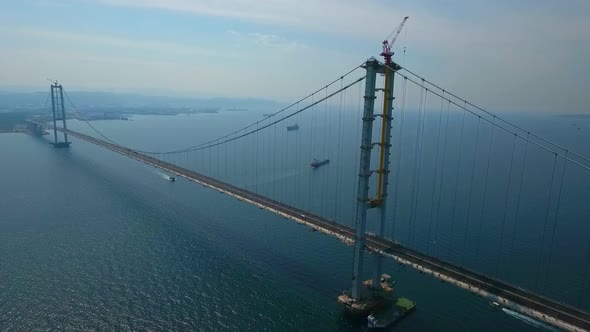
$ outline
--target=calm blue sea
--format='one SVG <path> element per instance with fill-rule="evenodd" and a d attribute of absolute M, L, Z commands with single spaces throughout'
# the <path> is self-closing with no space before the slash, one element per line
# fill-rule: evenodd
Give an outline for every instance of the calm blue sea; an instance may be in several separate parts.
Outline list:
<path fill-rule="evenodd" d="M 48 143 L 50 136 L 37 138 L 21 134 L 1 134 L 0 139 L 0 331 L 80 330 L 159 331 L 357 331 L 363 328 L 345 318 L 335 298 L 350 285 L 352 249 L 337 240 L 183 179 L 171 184 L 160 170 L 75 139 L 70 149 L 53 149 Z M 474 138 L 465 143 L 459 164 L 460 116 L 450 115 L 447 146 L 435 157 L 438 117 L 432 114 L 432 126 L 425 124 L 420 171 L 414 168 L 415 114 L 407 114 L 403 132 L 395 131 L 394 138 L 404 137 L 403 157 L 398 168 L 394 151 L 391 181 L 397 177 L 400 186 L 390 185 L 390 192 L 397 194 L 396 211 L 388 214 L 388 221 L 397 218 L 396 228 L 388 224 L 387 233 L 403 243 L 590 310 L 586 262 L 589 230 L 587 201 L 590 176 L 574 167 L 566 169 L 557 225 L 553 233 L 556 196 L 552 198 L 548 219 L 544 211 L 553 160 L 529 146 L 523 192 L 519 218 L 515 218 L 521 158 L 510 168 L 512 137 L 481 127 L 474 185 L 470 185 Z M 351 225 L 358 154 L 358 114 L 343 115 L 336 124 L 326 128 L 322 112 L 316 117 L 303 115 L 292 119 L 301 126 L 297 133 L 273 128 L 223 147 L 164 158 Z M 483 299 L 388 261 L 384 268 L 397 282 L 396 293 L 418 302 L 417 310 L 391 330 L 400 331 L 531 331 L 539 329 L 493 308 Z M 129 121 L 94 121 L 93 125 L 115 141 L 134 148 L 158 150 L 180 148 L 209 139 L 263 117 L 259 111 L 167 116 L 135 116 Z M 589 156 L 590 120 L 546 115 L 518 115 L 512 119 Z M 415 220 L 410 217 L 413 177 L 419 178 Z M 330 158 L 330 164 L 313 172 L 308 165 L 312 158 Z M 494 158 L 485 176 L 490 136 Z M 477 124 L 472 119 L 463 136 L 472 137 Z M 85 124 L 72 121 L 71 128 L 92 133 Z M 515 148 L 520 156 L 526 147 L 518 140 Z M 458 176 L 468 179 L 456 189 Z M 506 203 L 509 207 L 508 216 L 503 216 Z M 511 197 L 505 204 L 506 189 Z M 470 190 L 474 198 L 468 205 Z M 561 175 L 558 161 L 556 176 Z"/>

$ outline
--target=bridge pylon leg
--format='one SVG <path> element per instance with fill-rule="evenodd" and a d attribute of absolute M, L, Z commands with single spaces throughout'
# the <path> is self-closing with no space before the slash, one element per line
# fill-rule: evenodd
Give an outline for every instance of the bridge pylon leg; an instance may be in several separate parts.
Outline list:
<path fill-rule="evenodd" d="M 394 97 L 393 93 L 395 72 L 400 69 L 397 64 L 393 63 L 389 66 L 392 68 L 384 67 L 385 79 L 381 134 L 380 151 L 380 159 L 378 173 L 379 179 L 378 184 L 376 201 L 378 202 L 379 214 L 380 219 L 379 221 L 378 236 L 383 238 L 385 234 L 385 225 L 389 178 L 390 168 L 389 170 L 391 149 L 391 135 L 393 115 L 393 105 Z M 380 255 L 375 255 L 375 264 L 373 274 L 372 283 L 373 287 L 380 287 L 382 271 L 382 265 L 383 257 Z"/>
<path fill-rule="evenodd" d="M 363 260 L 367 211 L 369 207 L 369 180 L 371 173 L 370 167 L 372 144 L 372 133 L 374 117 L 374 111 L 376 75 L 380 65 L 376 59 L 372 58 L 366 62 L 364 66 L 366 70 L 365 89 L 362 132 L 361 143 L 361 150 L 359 174 L 356 215 L 355 224 L 355 240 L 353 262 L 352 289 L 352 299 L 356 301 L 360 300 L 362 296 L 362 278 Z"/>

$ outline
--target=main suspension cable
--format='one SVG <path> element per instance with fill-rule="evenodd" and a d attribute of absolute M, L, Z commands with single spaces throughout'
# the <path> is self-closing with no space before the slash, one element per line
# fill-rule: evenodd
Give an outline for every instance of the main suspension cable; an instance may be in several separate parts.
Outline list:
<path fill-rule="evenodd" d="M 444 91 L 449 95 L 474 108 L 492 117 L 521 131 L 530 135 L 531 136 L 562 150 L 565 152 L 569 151 L 569 154 L 573 155 L 586 161 L 590 163 L 590 158 L 585 157 L 579 154 L 575 153 L 560 145 L 535 134 L 509 121 L 497 116 L 486 110 L 462 98 L 457 95 L 446 90 L 442 88 L 438 85 L 432 82 L 427 80 L 419 75 L 408 69 L 404 67 L 405 68 L 400 69 L 410 74 L 436 88 L 442 91 Z M 399 75 L 403 75 L 398 73 Z"/>
<path fill-rule="evenodd" d="M 204 145 L 195 146 L 189 149 L 184 149 L 172 151 L 162 152 L 136 150 L 132 150 L 139 153 L 152 154 L 156 153 L 165 154 L 172 154 L 180 152 L 201 150 L 206 149 L 227 143 L 251 135 L 276 124 L 286 120 L 332 97 L 358 83 L 365 79 L 365 76 L 362 76 L 347 85 L 343 88 L 332 93 L 301 109 L 263 126 L 257 126 L 264 120 L 258 121 L 254 124 L 258 127 L 254 130 L 231 138 L 227 138 L 234 134 L 222 136 L 227 139 L 221 140 L 221 137 L 203 144 Z M 238 133 L 246 128 L 245 127 L 234 133 Z"/>

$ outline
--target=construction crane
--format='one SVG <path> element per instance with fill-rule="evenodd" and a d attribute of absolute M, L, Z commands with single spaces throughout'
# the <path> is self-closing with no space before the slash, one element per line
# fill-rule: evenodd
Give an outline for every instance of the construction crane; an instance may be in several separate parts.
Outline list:
<path fill-rule="evenodd" d="M 389 36 L 383 41 L 383 51 L 380 55 L 384 57 L 385 61 L 385 79 L 383 93 L 383 107 L 381 133 L 380 151 L 378 175 L 378 183 L 376 197 L 369 200 L 369 207 L 373 208 L 381 205 L 383 201 L 384 184 L 387 185 L 384 181 L 385 157 L 387 146 L 386 148 L 387 122 L 387 118 L 392 119 L 388 113 L 391 106 L 389 103 L 394 99 L 389 97 L 392 92 L 388 90 L 391 75 L 390 70 L 396 70 L 400 68 L 397 64 L 393 64 L 391 59 L 393 54 L 391 48 L 398 37 L 405 23 L 410 18 L 406 16 L 395 30 L 391 32 Z"/>
<path fill-rule="evenodd" d="M 399 35 L 405 23 L 409 18 L 409 16 L 406 16 L 402 21 L 397 28 L 392 31 L 383 42 L 382 44 L 383 48 L 383 52 L 380 55 L 384 57 L 386 66 L 391 64 L 391 60 L 393 53 L 391 50 L 391 48 L 395 42 Z M 391 41 L 387 41 L 390 39 L 391 37 Z"/>

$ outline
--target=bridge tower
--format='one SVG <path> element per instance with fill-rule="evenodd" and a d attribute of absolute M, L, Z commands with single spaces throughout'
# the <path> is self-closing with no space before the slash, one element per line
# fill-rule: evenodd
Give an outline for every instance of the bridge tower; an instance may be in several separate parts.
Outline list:
<path fill-rule="evenodd" d="M 372 309 L 379 304 L 384 291 L 387 291 L 387 286 L 382 288 L 381 279 L 382 256 L 376 254 L 371 281 L 363 281 L 363 258 L 366 239 L 367 211 L 372 208 L 379 209 L 378 235 L 384 237 L 387 190 L 388 184 L 391 128 L 392 124 L 394 75 L 401 67 L 393 62 L 387 66 L 380 63 L 372 57 L 363 66 L 366 70 L 364 105 L 361 144 L 361 152 L 357 199 L 357 209 L 355 223 L 355 241 L 353 263 L 352 288 L 349 296 L 339 297 L 339 301 L 355 312 L 364 312 Z M 377 90 L 383 90 L 384 96 L 383 112 L 375 116 L 374 112 L 376 95 Z M 377 117 L 381 117 L 381 133 L 379 142 L 372 142 L 374 121 Z M 377 170 L 371 170 L 371 155 L 374 146 L 379 146 L 379 164 Z M 375 196 L 370 199 L 369 192 L 369 180 L 373 174 L 377 174 L 378 180 Z M 383 89 L 376 89 L 376 80 L 377 74 L 385 74 L 385 83 Z"/>
<path fill-rule="evenodd" d="M 68 141 L 68 137 L 67 132 L 63 132 L 63 141 L 59 141 L 58 138 L 57 122 L 61 120 L 63 129 L 67 131 L 65 107 L 63 96 L 63 89 L 61 84 L 56 81 L 50 87 L 51 96 L 52 102 L 52 111 L 53 125 L 54 141 L 52 144 L 57 148 L 66 148 L 70 146 L 71 142 Z"/>

